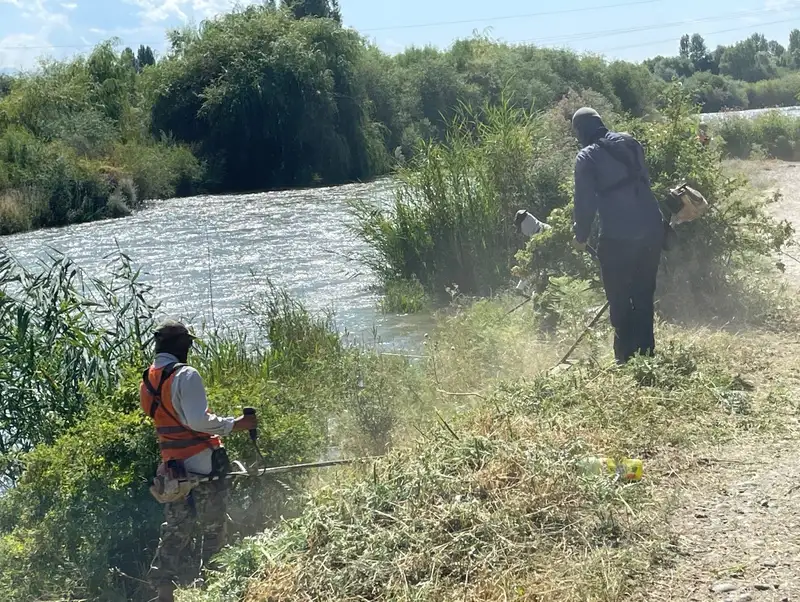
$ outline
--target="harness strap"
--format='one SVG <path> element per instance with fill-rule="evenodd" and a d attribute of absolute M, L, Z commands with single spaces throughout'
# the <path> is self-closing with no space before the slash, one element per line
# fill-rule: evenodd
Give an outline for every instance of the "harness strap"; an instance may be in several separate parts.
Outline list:
<path fill-rule="evenodd" d="M 166 382 L 176 371 L 185 366 L 185 364 L 179 363 L 172 363 L 167 365 L 163 368 L 160 381 L 156 389 L 153 385 L 149 378 L 150 368 L 146 369 L 143 374 L 143 382 L 146 388 L 153 398 L 149 412 L 150 419 L 154 418 L 158 408 L 161 406 L 161 394 L 163 387 Z"/>

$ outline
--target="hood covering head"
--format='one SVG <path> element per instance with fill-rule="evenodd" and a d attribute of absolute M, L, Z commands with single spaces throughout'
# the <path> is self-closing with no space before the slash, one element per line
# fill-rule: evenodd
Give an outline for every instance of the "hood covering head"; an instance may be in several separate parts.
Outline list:
<path fill-rule="evenodd" d="M 592 108 L 585 107 L 578 110 L 574 115 L 572 121 L 573 130 L 582 145 L 587 146 L 593 143 L 606 134 L 608 130 L 599 114 Z"/>

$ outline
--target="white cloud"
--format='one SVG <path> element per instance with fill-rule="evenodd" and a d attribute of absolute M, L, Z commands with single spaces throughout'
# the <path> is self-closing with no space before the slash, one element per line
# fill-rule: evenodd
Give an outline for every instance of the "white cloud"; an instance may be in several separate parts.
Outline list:
<path fill-rule="evenodd" d="M 785 11 L 792 8 L 800 7 L 800 0 L 765 0 L 765 9 L 772 11 Z"/>
<path fill-rule="evenodd" d="M 0 39 L 0 69 L 25 69 L 31 67 L 36 63 L 36 59 L 42 52 L 43 48 L 49 46 L 49 42 L 46 36 L 40 34 L 12 34 Z"/>
<path fill-rule="evenodd" d="M 124 0 L 128 3 L 140 8 L 139 14 L 146 23 L 162 22 L 175 17 L 185 22 L 192 18 L 205 19 L 219 14 L 228 11 L 238 4 L 254 4 L 259 0 L 246 0 L 242 1 L 232 0 Z"/>
<path fill-rule="evenodd" d="M 63 3 L 62 2 L 61 7 L 65 9 L 65 10 L 72 11 L 76 10 L 78 8 L 78 4 L 76 3 Z"/>
<path fill-rule="evenodd" d="M 51 46 L 50 36 L 54 31 L 62 29 L 70 29 L 69 18 L 64 14 L 51 11 L 48 7 L 49 0 L 0 0 L 0 2 L 13 5 L 19 9 L 22 19 L 32 24 L 32 31 L 12 34 L 0 39 L 0 68 L 26 69 L 35 65 L 38 57 L 46 53 Z"/>

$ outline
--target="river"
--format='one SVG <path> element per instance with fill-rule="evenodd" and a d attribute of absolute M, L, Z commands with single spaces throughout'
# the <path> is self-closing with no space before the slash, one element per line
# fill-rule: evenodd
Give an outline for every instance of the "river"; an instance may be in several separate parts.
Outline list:
<path fill-rule="evenodd" d="M 314 189 L 218 196 L 204 196 L 157 201 L 130 217 L 32 232 L 0 238 L 1 242 L 24 264 L 31 266 L 53 249 L 73 259 L 88 275 L 101 277 L 108 272 L 105 258 L 119 248 L 143 269 L 143 276 L 152 286 L 165 314 L 190 321 L 197 326 L 216 324 L 252 331 L 252 324 L 242 307 L 268 288 L 268 279 L 291 293 L 313 311 L 334 310 L 339 328 L 370 344 L 378 337 L 384 347 L 411 348 L 427 325 L 427 317 L 384 315 L 376 309 L 379 297 L 370 287 L 376 283 L 375 276 L 351 257 L 369 250 L 349 229 L 353 222 L 346 201 L 357 198 L 385 204 L 391 197 L 391 181 L 386 179 L 371 183 Z"/>
<path fill-rule="evenodd" d="M 717 119 L 723 119 L 729 117 L 739 117 L 754 118 L 765 113 L 772 111 L 777 111 L 785 115 L 792 117 L 800 117 L 800 106 L 793 106 L 791 107 L 756 109 L 739 111 L 728 111 L 717 113 L 705 113 L 700 115 L 701 122 L 708 122 Z"/>

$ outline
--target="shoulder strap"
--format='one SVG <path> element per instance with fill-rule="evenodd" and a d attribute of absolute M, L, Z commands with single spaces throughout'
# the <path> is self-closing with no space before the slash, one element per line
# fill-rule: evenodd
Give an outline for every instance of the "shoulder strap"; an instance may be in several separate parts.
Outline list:
<path fill-rule="evenodd" d="M 149 378 L 150 372 L 150 368 L 146 369 L 143 374 L 143 382 L 145 387 L 153 398 L 149 412 L 150 417 L 154 418 L 156 412 L 161 405 L 161 393 L 164 385 L 169 378 L 178 370 L 186 365 L 178 362 L 166 365 L 162 371 L 160 381 L 155 388 Z"/>
<path fill-rule="evenodd" d="M 161 404 L 161 392 L 167 380 L 180 369 L 186 366 L 186 364 L 180 363 L 172 363 L 165 366 L 162 372 L 160 381 L 157 387 L 153 386 L 149 378 L 150 367 L 145 370 L 143 376 L 143 381 L 144 385 L 153 398 L 149 412 L 151 419 L 155 417 L 155 415 L 159 408 L 185 430 L 194 433 L 198 433 L 187 427 L 171 412 Z M 211 449 L 213 449 L 207 441 L 204 443 Z"/>
<path fill-rule="evenodd" d="M 614 144 L 604 138 L 601 138 L 596 142 L 599 147 L 603 149 L 616 161 L 624 165 L 628 173 L 627 177 L 599 191 L 600 194 L 605 195 L 637 183 L 642 180 L 642 170 L 631 161 L 627 154 L 616 148 Z M 624 139 L 626 144 L 630 144 L 629 139 Z"/>

